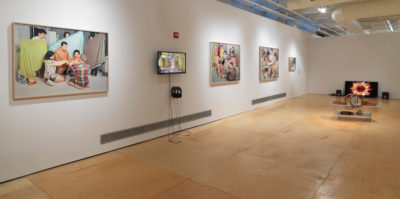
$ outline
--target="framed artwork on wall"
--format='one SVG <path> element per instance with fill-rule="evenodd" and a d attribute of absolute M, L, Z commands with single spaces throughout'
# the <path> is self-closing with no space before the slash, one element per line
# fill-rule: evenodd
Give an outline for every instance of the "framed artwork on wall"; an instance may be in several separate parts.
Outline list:
<path fill-rule="evenodd" d="M 276 81 L 279 77 L 279 48 L 261 47 L 259 49 L 259 78 L 260 82 Z"/>
<path fill-rule="evenodd" d="M 97 93 L 107 93 L 109 81 L 108 41 L 109 37 L 107 32 L 101 32 L 49 26 L 20 23 L 15 22 L 12 24 L 13 66 L 13 99 L 15 100 L 62 96 Z"/>
<path fill-rule="evenodd" d="M 240 45 L 215 42 L 210 42 L 211 50 L 210 48 L 211 53 L 210 74 L 210 82 L 211 86 L 215 86 L 231 84 L 238 83 L 240 80 Z"/>
<path fill-rule="evenodd" d="M 289 72 L 294 72 L 296 69 L 296 57 L 289 57 Z"/>

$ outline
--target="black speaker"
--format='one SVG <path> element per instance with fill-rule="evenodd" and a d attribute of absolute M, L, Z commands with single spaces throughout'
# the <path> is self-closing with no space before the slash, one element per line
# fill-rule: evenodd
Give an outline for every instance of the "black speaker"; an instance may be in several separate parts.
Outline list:
<path fill-rule="evenodd" d="M 182 96 L 182 89 L 179 87 L 172 87 L 171 90 L 171 94 L 172 98 L 181 98 Z"/>
<path fill-rule="evenodd" d="M 342 96 L 342 91 L 340 90 L 336 90 L 336 96 Z"/>
<path fill-rule="evenodd" d="M 382 92 L 382 99 L 389 99 L 390 97 L 390 93 L 388 92 Z"/>

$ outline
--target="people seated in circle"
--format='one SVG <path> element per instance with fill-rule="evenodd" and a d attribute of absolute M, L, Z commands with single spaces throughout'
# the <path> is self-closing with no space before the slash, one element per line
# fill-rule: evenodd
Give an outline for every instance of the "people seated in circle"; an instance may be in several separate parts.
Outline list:
<path fill-rule="evenodd" d="M 68 43 L 64 41 L 61 44 L 60 48 L 58 49 L 54 52 L 55 60 L 56 61 L 69 61 L 70 59 L 68 49 L 67 51 Z M 66 64 L 63 65 L 58 67 L 57 70 L 57 74 L 64 75 L 64 73 L 68 67 L 68 65 Z"/>
<path fill-rule="evenodd" d="M 46 36 L 47 32 L 45 30 L 41 29 L 37 29 L 37 36 L 36 36 L 31 39 L 40 39 L 44 40 L 44 39 Z"/>
<path fill-rule="evenodd" d="M 75 50 L 73 54 L 74 55 L 71 59 L 71 62 L 76 65 L 80 64 L 82 63 L 81 59 L 81 55 L 79 50 Z"/>
<path fill-rule="evenodd" d="M 69 68 L 73 70 L 74 70 L 75 76 L 68 81 L 67 84 L 76 88 L 81 89 L 86 88 L 90 88 L 89 84 L 89 80 L 88 76 L 90 67 L 89 65 L 85 63 L 87 59 L 87 56 L 83 54 L 80 58 L 81 59 L 81 63 L 75 66 L 73 62 L 68 63 L 70 64 Z"/>
<path fill-rule="evenodd" d="M 50 51 L 48 51 L 45 56 L 44 67 L 45 68 L 44 75 L 45 83 L 46 83 L 51 86 L 53 86 L 55 83 L 64 82 L 64 78 L 63 76 L 56 73 L 57 66 L 65 65 L 69 62 L 65 60 L 63 61 L 55 61 L 54 58 L 54 52 Z"/>
<path fill-rule="evenodd" d="M 65 37 L 63 38 L 66 38 L 70 36 L 70 33 L 69 32 L 65 32 L 63 36 Z"/>

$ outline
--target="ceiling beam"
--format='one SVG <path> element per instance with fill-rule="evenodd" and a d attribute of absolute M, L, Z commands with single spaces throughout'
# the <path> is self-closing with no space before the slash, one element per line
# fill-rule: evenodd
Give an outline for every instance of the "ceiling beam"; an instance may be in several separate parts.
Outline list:
<path fill-rule="evenodd" d="M 250 0 L 237 0 L 243 2 L 244 2 L 248 4 L 253 6 L 258 7 L 268 12 L 281 17 L 292 20 L 293 21 L 297 24 L 302 24 L 300 25 L 306 26 L 314 30 L 316 30 L 329 36 L 335 36 L 334 34 L 327 32 L 323 30 L 319 27 L 315 27 L 311 25 L 304 23 L 303 22 L 298 20 L 294 18 L 284 14 L 271 9 L 259 3 L 256 3 Z"/>
<path fill-rule="evenodd" d="M 312 19 L 299 13 L 295 11 L 287 10 L 287 8 L 271 0 L 262 0 L 265 1 L 274 5 L 277 7 L 278 7 L 291 13 L 298 16 L 299 17 L 303 18 L 303 19 L 311 21 L 314 25 L 316 22 Z M 330 28 L 323 25 L 319 25 L 319 26 L 323 26 L 319 28 L 319 29 L 323 28 L 328 30 L 336 34 L 336 36 L 342 35 L 334 30 L 330 29 Z"/>
<path fill-rule="evenodd" d="M 363 0 L 320 0 L 316 1 L 304 0 L 287 0 L 287 9 L 290 10 L 296 10 L 309 8 L 325 6 L 342 3 L 347 3 L 359 1 L 365 1 Z"/>

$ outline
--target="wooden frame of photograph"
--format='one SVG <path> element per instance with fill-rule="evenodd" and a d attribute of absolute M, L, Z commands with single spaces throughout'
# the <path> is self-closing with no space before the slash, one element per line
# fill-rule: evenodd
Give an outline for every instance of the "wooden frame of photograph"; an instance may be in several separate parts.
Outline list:
<path fill-rule="evenodd" d="M 239 83 L 240 79 L 240 68 L 241 70 L 240 61 L 240 45 L 236 44 L 232 44 L 217 42 L 210 42 L 210 86 L 217 86 L 230 85 Z M 215 66 L 218 62 L 218 70 L 216 66 Z M 224 48 L 225 45 L 228 48 Z M 219 54 L 223 52 L 223 55 Z"/>
<path fill-rule="evenodd" d="M 13 22 L 12 25 L 12 75 L 13 77 L 12 82 L 13 100 L 18 100 L 42 98 L 92 94 L 107 94 L 109 89 L 109 33 L 105 32 L 67 28 L 52 26 Z M 61 66 L 64 67 L 61 71 Z"/>

